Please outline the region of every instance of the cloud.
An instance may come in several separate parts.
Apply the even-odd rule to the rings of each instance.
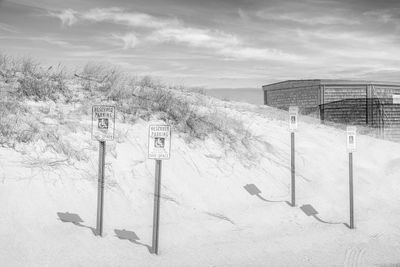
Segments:
[[[29,41],[36,42],[44,42],[48,44],[58,46],[63,48],[66,49],[76,50],[81,49],[90,49],[90,47],[89,46],[81,45],[75,45],[67,41],[52,37],[48,36],[0,36],[0,39],[7,40]]]
[[[48,36],[44,36],[40,37],[33,37],[25,38],[34,41],[40,41],[45,42],[49,44],[59,46],[66,49],[89,49],[90,47],[83,45],[75,45],[67,41],[63,40]]]
[[[70,9],[64,9],[66,10],[51,12],[49,12],[49,15],[60,19],[62,23],[63,26],[71,26],[77,22],[78,20],[77,16],[76,16],[78,12],[74,10]]]
[[[377,19],[379,21],[384,23],[388,23],[388,22],[392,21],[392,15],[390,13],[383,11],[371,11],[363,13],[363,15],[369,17],[373,17]]]
[[[18,33],[18,31],[12,26],[7,24],[1,23],[0,24],[0,30],[12,33]]]
[[[283,11],[273,8],[265,9],[257,12],[256,15],[260,18],[267,20],[288,21],[295,23],[299,23],[309,25],[356,25],[361,23],[359,19],[352,17],[353,18],[343,16],[342,14],[331,14],[336,12],[325,13],[325,12],[316,13],[306,10],[302,12],[300,11],[293,11],[289,12],[287,11]]]
[[[377,10],[365,12],[363,14],[364,16],[369,18],[373,18],[379,22],[385,24],[389,23],[393,23],[399,25],[400,23],[400,18],[399,16],[400,12],[400,8],[395,8],[388,10],[390,9]]]
[[[353,25],[360,24],[360,21],[356,19],[352,18],[348,18],[329,15],[322,15],[314,17],[308,17],[298,13],[292,13],[290,14],[286,13],[288,14],[283,14],[270,17],[271,18],[286,20],[289,20],[298,23],[300,23],[312,25],[318,24],[327,25]]]
[[[243,41],[239,39],[236,35],[228,34],[220,31],[216,31],[187,27],[180,27],[178,28],[166,28],[155,31],[148,39],[159,42],[173,42],[188,45],[194,47],[211,49],[222,55],[231,59],[242,60],[292,60],[299,59],[299,57],[295,55],[286,53],[277,49],[261,48],[246,46]]]
[[[225,55],[230,56],[235,59],[252,60],[267,60],[288,61],[301,60],[303,57],[294,54],[286,53],[276,49],[268,49],[248,47],[237,47],[239,48],[231,47],[227,47],[220,50],[219,52]]]
[[[248,46],[236,35],[216,30],[198,28],[185,26],[184,23],[174,18],[161,18],[143,13],[126,12],[123,8],[97,8],[82,12],[77,12],[72,10],[68,10],[57,14],[64,24],[71,25],[76,22],[76,17],[80,20],[94,22],[109,22],[117,24],[129,26],[133,28],[140,28],[148,29],[145,40],[158,43],[172,43],[186,45],[190,47],[203,48],[210,50],[229,59],[242,60],[294,60],[299,58],[298,56],[286,53],[277,49],[263,48]],[[139,42],[138,37],[132,33],[127,33],[123,35],[114,34],[112,37],[117,40],[122,41],[124,49],[134,48]]]
[[[349,58],[354,58],[362,59],[361,65],[367,61],[372,59],[381,60],[395,61],[399,60],[392,54],[399,54],[400,50],[399,46],[394,45],[395,41],[395,37],[391,35],[372,36],[368,33],[356,32],[335,31],[327,32],[322,30],[316,31],[306,31],[298,30],[297,35],[304,45],[309,47],[316,51],[322,52],[325,56],[332,55]]]
[[[248,19],[248,17],[246,13],[245,13],[243,9],[239,8],[238,8],[237,12],[238,12],[239,17],[244,20],[247,19]]]
[[[217,48],[219,49],[228,46],[233,46],[241,44],[236,36],[222,32],[218,31],[214,31],[187,27],[180,27],[178,28],[164,28],[154,32],[149,39],[157,41],[162,42],[172,41],[180,43],[185,43],[197,47]]]
[[[80,14],[80,18],[86,20],[96,22],[100,22],[105,21],[137,27],[154,28],[161,28],[173,25],[180,24],[176,19],[163,19],[157,18],[148,14],[142,13],[138,13],[126,12],[121,8],[113,8],[96,8]]]
[[[121,35],[113,34],[112,37],[117,40],[123,42],[123,48],[126,49],[132,48],[136,47],[136,46],[139,42],[138,38],[137,37],[134,33],[128,33],[124,35]]]

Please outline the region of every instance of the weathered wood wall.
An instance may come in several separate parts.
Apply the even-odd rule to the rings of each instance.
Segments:
[[[359,99],[363,98],[366,99],[367,95],[367,91],[366,86],[324,86],[324,95],[323,104],[346,99]]]
[[[301,113],[307,113],[314,112],[318,109],[320,94],[320,90],[319,83],[315,81],[289,81],[287,82],[274,84],[263,87],[264,91],[264,104],[275,107],[287,110],[289,106],[299,106]]]
[[[400,104],[393,104],[392,98],[393,94],[400,94],[400,84],[387,84],[368,82],[344,82],[332,80],[301,80],[297,81],[289,81],[263,86],[264,92],[264,103],[267,105],[287,110],[289,106],[299,106],[301,112],[306,114],[318,112],[322,121],[324,120],[342,123],[358,125],[366,125],[376,128],[382,129],[382,134],[388,139],[400,141]]]

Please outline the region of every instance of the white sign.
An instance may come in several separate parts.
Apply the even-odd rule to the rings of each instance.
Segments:
[[[295,132],[293,131],[297,130],[298,124],[298,112],[299,110],[297,106],[292,106],[290,107],[289,108],[289,128],[291,132]]]
[[[149,133],[148,154],[148,158],[151,159],[161,160],[170,158],[171,135],[171,129],[170,125],[149,125]]]
[[[347,150],[350,154],[350,152],[355,152],[356,150],[356,127],[354,126],[347,126]]]
[[[110,141],[114,139],[115,119],[115,107],[106,105],[93,105],[92,108],[92,139],[100,141]]]
[[[400,104],[400,95],[393,94],[392,96],[393,104]]]

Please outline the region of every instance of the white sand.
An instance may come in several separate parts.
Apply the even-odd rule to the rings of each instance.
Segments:
[[[54,162],[66,157],[52,153],[43,153],[39,143],[20,148],[24,153],[0,147],[0,266],[370,266],[400,263],[400,144],[380,140],[365,136],[358,136],[358,151],[354,154],[355,198],[355,229],[351,230],[343,224],[349,222],[348,191],[348,165],[344,131],[317,124],[314,120],[300,118],[299,129],[296,134],[297,206],[292,208],[284,201],[290,201],[290,138],[284,112],[266,108],[232,103],[226,104],[216,101],[218,108],[243,121],[255,138],[250,141],[252,154],[228,152],[213,138],[187,144],[179,133],[173,132],[171,159],[163,162],[160,238],[160,256],[150,254],[146,246],[151,246],[154,178],[155,162],[147,159],[147,122],[140,120],[134,125],[117,123],[118,142],[107,142],[104,238],[94,236],[91,229],[96,224],[98,143],[90,140],[90,116],[79,118],[68,114],[65,118],[82,126],[65,133],[64,138],[89,155],[88,161]],[[56,212],[77,213],[83,220],[80,226],[60,221]],[[136,243],[117,238],[114,229],[132,231],[140,238]],[[317,210],[320,221],[304,213],[299,207],[308,203]],[[259,196],[249,194],[243,187],[253,183],[261,192]],[[45,123],[54,124],[58,120],[42,118]]]

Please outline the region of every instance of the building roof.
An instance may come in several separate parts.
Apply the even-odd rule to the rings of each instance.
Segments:
[[[287,86],[292,88],[302,86],[308,86],[331,85],[359,85],[364,86],[369,85],[392,86],[400,86],[400,82],[375,81],[359,80],[332,79],[306,79],[302,80],[288,80],[270,84],[262,86],[265,91],[268,88],[282,88],[286,84]]]

